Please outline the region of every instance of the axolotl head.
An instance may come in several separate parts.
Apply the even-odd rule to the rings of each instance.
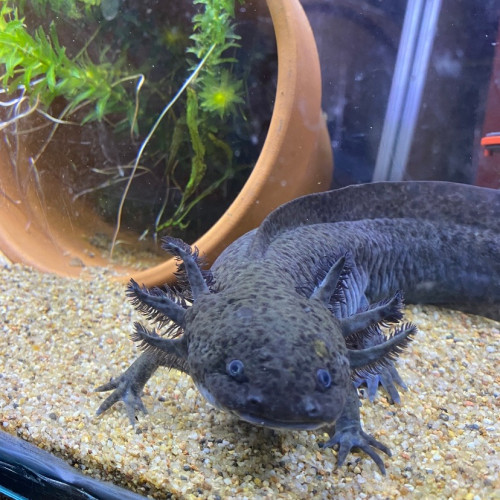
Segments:
[[[292,291],[270,301],[256,294],[235,296],[231,294],[219,293],[204,297],[187,312],[186,319],[187,364],[188,371],[202,394],[214,405],[237,415],[245,421],[264,426],[304,429],[315,428],[335,421],[343,408],[351,370],[339,323],[319,301],[311,301]]]
[[[207,400],[215,406],[233,413],[249,423],[278,428],[311,429],[335,422],[343,411],[352,370],[376,361],[394,350],[390,342],[367,349],[351,350],[346,347],[345,336],[349,335],[350,323],[358,328],[364,317],[353,322],[340,321],[333,316],[327,305],[344,266],[343,258],[335,263],[323,281],[308,298],[290,286],[280,286],[277,279],[272,288],[267,281],[267,289],[272,291],[272,296],[265,293],[255,274],[241,275],[237,284],[218,291],[209,288],[190,249],[182,242],[170,238],[163,246],[182,259],[192,292],[192,305],[188,306],[168,292],[142,288],[132,281],[129,287],[129,295],[138,309],[154,321],[161,322],[172,320],[183,331],[182,335],[175,338],[162,337],[137,324],[134,340],[139,341],[143,348],[153,350],[164,359],[164,364],[182,369],[188,373]],[[405,339],[391,342],[396,346]],[[367,326],[373,319],[368,318]]]

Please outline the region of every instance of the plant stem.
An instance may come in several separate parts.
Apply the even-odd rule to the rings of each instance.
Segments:
[[[196,67],[193,72],[184,83],[172,99],[163,110],[156,121],[145,139],[142,143],[134,162],[133,167],[123,193],[121,197],[117,215],[117,219],[110,249],[110,259],[112,259],[119,231],[120,231],[123,207],[140,160],[146,147],[165,115],[175,103],[189,85],[194,80],[216,46],[216,44],[212,44],[206,54]]]
[[[136,86],[135,95],[135,100],[134,113],[131,121],[130,130],[130,136],[132,140],[133,138],[134,127],[136,123],[139,110],[139,93],[145,81],[145,77],[142,73],[138,73],[140,74],[124,77],[118,80],[111,85],[111,88],[124,82],[127,81],[138,79]]]

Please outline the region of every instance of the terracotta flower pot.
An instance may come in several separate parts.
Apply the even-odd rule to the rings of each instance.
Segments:
[[[299,0],[267,0],[277,39],[278,57],[278,85],[270,127],[261,153],[249,178],[237,197],[215,225],[194,243],[210,264],[224,248],[239,236],[258,225],[267,214],[281,204],[301,195],[329,188],[333,169],[331,148],[324,118],[321,111],[321,85],[319,63],[314,37]],[[85,266],[111,266],[110,262],[97,255],[86,235],[94,233],[107,224],[102,221],[82,216],[88,208],[82,203],[68,201],[48,210],[46,201],[62,194],[63,186],[53,183],[49,189],[44,189],[44,199],[40,199],[40,192],[36,188],[36,175],[31,183],[21,182],[7,158],[0,156],[0,250],[13,261],[23,263],[44,271],[69,276],[77,276]],[[172,259],[143,271],[138,271],[122,266],[114,266],[126,280],[132,275],[135,280],[149,286],[170,281],[176,264]],[[72,211],[80,212],[77,222],[68,214]]]

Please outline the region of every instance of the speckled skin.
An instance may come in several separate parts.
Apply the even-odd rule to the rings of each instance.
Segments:
[[[212,270],[223,289],[239,282],[237,277],[243,268],[241,261],[263,258],[291,274],[297,283],[310,282],[315,274],[315,264],[322,256],[336,254],[346,250],[352,252],[357,271],[354,281],[348,289],[348,302],[342,307],[343,315],[352,314],[366,297],[371,301],[381,299],[399,289],[403,290],[406,302],[444,305],[500,320],[500,192],[496,190],[444,182],[403,182],[360,185],[304,197],[285,204],[273,212],[258,229],[245,235],[227,248],[213,265]]]
[[[209,399],[217,406],[231,411],[250,421],[265,421],[271,426],[278,427],[295,425],[302,428],[313,428],[324,424],[325,420],[339,413],[344,403],[345,391],[318,391],[315,375],[318,368],[328,369],[332,375],[333,385],[344,388],[350,377],[350,369],[346,354],[345,342],[340,332],[339,321],[323,306],[297,294],[281,294],[269,285],[274,282],[284,282],[282,273],[272,268],[263,273],[258,266],[249,265],[239,277],[241,284],[236,295],[231,291],[224,290],[200,299],[200,308],[191,308],[196,317],[189,316],[189,323],[197,327],[193,329],[186,329],[189,345],[188,362],[190,375],[204,394],[210,393]],[[242,383],[226,375],[226,364],[233,359],[241,359],[245,367],[245,376],[252,383]],[[265,292],[256,293],[256,286]],[[287,287],[294,287],[291,280]],[[258,411],[265,407],[264,414]]]
[[[336,424],[326,446],[339,445],[338,461],[340,465],[352,448],[362,448],[385,473],[384,465],[374,448],[390,453],[388,449],[363,431],[359,420],[359,402],[351,378],[352,370],[396,355],[415,329],[410,325],[403,326],[391,345],[382,335],[369,333],[375,324],[398,323],[400,303],[369,310],[368,318],[359,314],[375,301],[389,298],[400,289],[408,301],[446,305],[500,319],[500,191],[440,182],[405,182],[362,185],[300,198],[278,208],[257,228],[230,245],[211,267],[211,278],[202,277],[190,252],[174,242],[166,243],[166,248],[184,260],[194,299],[192,307],[186,309],[167,298],[160,304],[157,295],[132,283],[129,293],[140,310],[159,322],[173,317],[183,334],[175,339],[160,337],[138,326],[133,340],[140,341],[146,352],[123,374],[97,390],[116,389],[98,409],[100,414],[120,399],[124,401],[132,424],[136,409],[145,410],[139,397],[143,386],[159,365],[172,366],[187,372],[205,397],[215,405],[255,424],[281,428],[307,429]],[[326,293],[325,275],[344,254],[349,264],[335,294]],[[392,365],[374,369],[395,392],[392,381],[400,382]],[[356,341],[351,341],[348,332],[358,324]]]

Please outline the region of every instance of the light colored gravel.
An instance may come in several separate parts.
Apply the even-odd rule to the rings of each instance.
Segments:
[[[374,463],[364,454],[351,453],[348,464],[337,471],[335,451],[318,449],[318,443],[327,437],[319,432],[277,432],[248,425],[209,406],[197,392],[188,376],[164,370],[156,374],[147,386],[144,401],[151,414],[140,418],[136,431],[129,427],[122,404],[97,419],[94,414],[105,395],[92,392],[94,387],[121,373],[138,353],[128,338],[136,315],[125,299],[124,288],[101,271],[89,279],[71,280],[43,274],[16,265],[4,264],[0,269],[0,339],[2,344],[0,362],[0,424],[5,431],[22,437],[62,457],[97,478],[111,480],[144,495],[165,499],[168,492],[179,498],[378,498],[500,499],[499,407],[500,403],[500,324],[486,319],[431,307],[408,307],[407,316],[421,329],[409,350],[399,362],[400,372],[410,386],[399,406],[390,405],[382,394],[373,404],[363,400],[362,416],[366,430],[391,447],[394,457],[385,459],[388,477],[382,477]]]

